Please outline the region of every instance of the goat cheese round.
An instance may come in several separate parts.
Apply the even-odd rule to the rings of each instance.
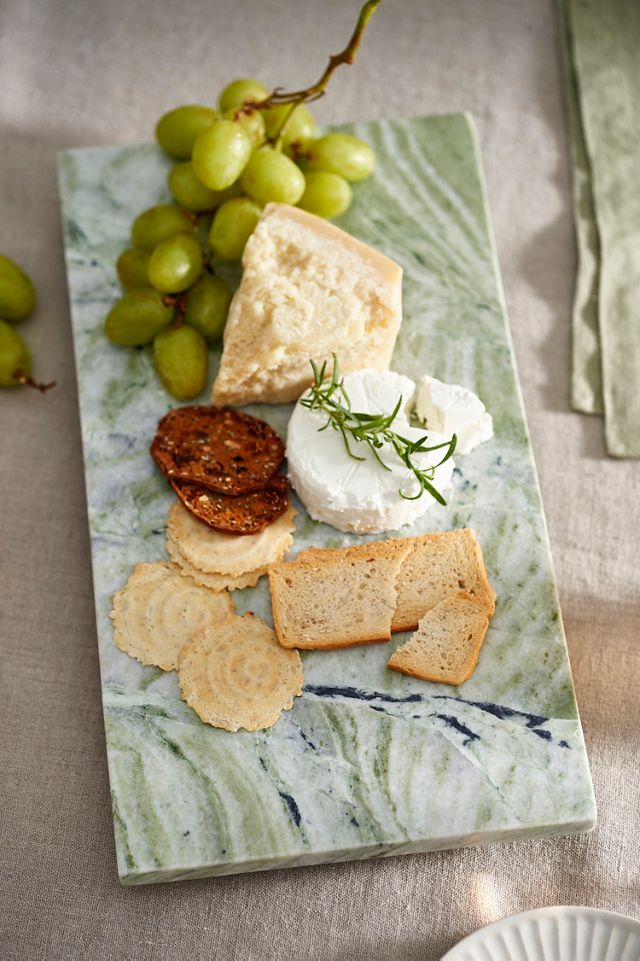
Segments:
[[[313,519],[327,523],[342,531],[362,532],[380,532],[397,529],[415,521],[437,502],[427,491],[414,501],[401,496],[400,490],[410,498],[418,493],[420,484],[387,441],[376,451],[388,470],[377,461],[367,444],[347,435],[351,452],[363,460],[356,460],[347,452],[342,434],[330,426],[323,430],[328,415],[320,410],[310,410],[298,402],[290,419],[287,437],[287,455],[290,480],[300,499]],[[408,411],[415,389],[414,381],[393,371],[362,370],[346,374],[343,381],[353,411],[361,413],[391,413],[402,395],[401,407],[391,429],[410,440],[417,440],[425,436],[425,430],[409,426]],[[432,483],[441,494],[450,487],[454,464],[451,458],[435,469]],[[413,461],[422,471],[436,465],[446,452],[442,450],[413,455]],[[430,430],[427,438],[430,446],[446,442],[451,438]]]
[[[415,408],[415,413],[428,429],[437,431],[450,438],[453,433],[457,434],[456,454],[465,454],[493,436],[493,427],[492,418],[479,398],[470,390],[460,385],[448,384],[427,375],[419,380]]]

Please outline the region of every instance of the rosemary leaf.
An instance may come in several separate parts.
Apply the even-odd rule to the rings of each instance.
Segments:
[[[400,488],[399,495],[408,500],[418,500],[425,491],[441,504],[446,505],[445,499],[432,483],[436,468],[445,463],[454,453],[457,439],[455,434],[447,441],[428,447],[428,435],[412,441],[390,429],[400,412],[403,398],[399,397],[394,409],[390,414],[374,414],[352,411],[350,399],[341,379],[337,357],[334,352],[331,378],[326,381],[327,365],[326,359],[319,368],[315,361],[310,361],[314,379],[309,395],[301,399],[300,403],[307,409],[321,411],[327,415],[326,423],[317,430],[322,431],[330,427],[341,433],[348,456],[357,461],[366,461],[365,457],[357,455],[350,446],[349,438],[358,443],[365,443],[379,464],[386,470],[391,470],[378,453],[386,441],[392,448],[399,459],[413,474],[419,485],[418,494],[408,495]],[[444,455],[437,463],[426,469],[422,469],[411,460],[414,454],[427,453],[443,449]]]

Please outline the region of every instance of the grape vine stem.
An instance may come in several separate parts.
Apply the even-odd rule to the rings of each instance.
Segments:
[[[19,368],[13,372],[12,377],[18,384],[36,389],[42,393],[43,393],[56,386],[56,382],[43,383],[35,381],[33,378],[20,368]]]
[[[316,83],[307,88],[295,91],[286,91],[281,88],[275,88],[268,97],[261,101],[246,105],[251,109],[266,109],[273,106],[290,105],[290,109],[286,113],[272,142],[276,149],[280,149],[287,126],[296,107],[302,103],[309,103],[319,99],[325,95],[328,84],[333,74],[338,67],[344,64],[351,65],[353,63],[364,32],[371,18],[382,0],[368,0],[361,9],[355,28],[347,45],[340,53],[330,55],[328,63],[322,75]]]

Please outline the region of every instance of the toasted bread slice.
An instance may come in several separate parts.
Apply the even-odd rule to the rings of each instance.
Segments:
[[[396,650],[388,662],[388,667],[399,672],[425,680],[452,685],[460,685],[469,678],[474,671],[487,630],[489,621],[486,612],[478,607],[475,597],[467,593],[459,592],[438,603],[420,619],[418,629],[407,642]]]
[[[495,609],[495,594],[488,580],[481,549],[473,531],[466,528],[449,531],[427,534],[407,540],[411,543],[411,551],[404,562],[397,582],[398,600],[392,622],[392,632],[415,630],[421,618],[437,604],[453,594],[465,592],[472,596],[477,604],[491,618]]]
[[[396,580],[403,561],[410,549],[409,541],[388,540],[341,549],[315,549],[305,551],[302,559],[269,566],[269,575],[274,621],[278,639],[284,648],[333,649],[390,640],[392,619],[397,599]]]

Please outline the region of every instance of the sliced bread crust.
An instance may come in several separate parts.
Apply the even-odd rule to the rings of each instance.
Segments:
[[[440,602],[424,615],[419,624],[418,629],[407,642],[397,649],[388,661],[388,667],[407,675],[429,681],[457,686],[467,680],[473,672],[488,628],[489,620],[484,610],[478,607],[475,596],[465,592],[460,592]]]
[[[496,596],[489,582],[480,546],[473,531],[469,527],[450,531],[431,533],[408,539],[411,544],[411,551],[404,562],[397,582],[398,598],[392,622],[392,632],[415,630],[421,618],[437,604],[453,594],[465,592],[474,598],[477,605],[490,617],[494,614]]]
[[[396,582],[402,563],[411,548],[408,541],[394,540],[369,543],[342,549],[309,549],[293,561],[274,564],[268,567],[275,629],[280,643],[287,648],[314,649],[335,649],[362,644],[390,641],[391,623],[397,600]]]

